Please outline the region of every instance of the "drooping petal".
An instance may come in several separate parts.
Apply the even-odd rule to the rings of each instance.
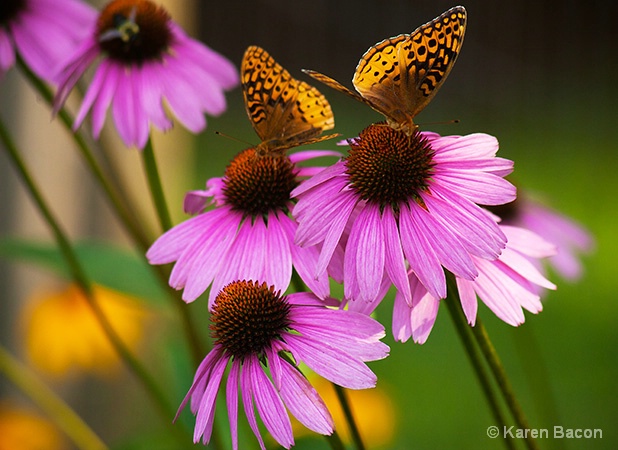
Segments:
[[[213,368],[205,388],[205,392],[201,398],[196,414],[196,421],[193,438],[195,444],[199,441],[202,436],[204,443],[209,442],[212,431],[214,420],[215,403],[220,384],[228,361],[226,358],[221,358],[214,362]]]
[[[458,276],[467,279],[474,279],[478,273],[471,258],[463,245],[455,235],[451,232],[449,228],[444,226],[435,218],[435,214],[431,214],[421,207],[412,207],[410,211],[412,219],[435,253],[440,263],[447,269]]]
[[[476,322],[476,317],[478,308],[478,304],[476,294],[474,290],[474,282],[457,278],[456,282],[460,300],[464,313],[468,322],[472,326],[474,326]]]
[[[432,329],[436,319],[440,302],[440,300],[427,292],[424,295],[413,298],[413,302],[411,314],[411,323],[412,335],[415,343],[421,344],[425,343]]]
[[[250,378],[252,391],[258,412],[266,428],[279,444],[286,448],[290,448],[294,444],[294,440],[292,432],[291,423],[282,400],[279,395],[275,390],[270,380],[264,372],[257,358],[251,358],[247,360],[244,368]]]
[[[444,275],[444,271],[433,249],[415,221],[415,217],[411,210],[419,207],[413,204],[408,208],[402,208],[400,211],[400,226],[401,240],[406,258],[409,263],[411,268],[416,274],[419,279],[431,294],[439,298],[444,298],[446,295],[446,280]]]
[[[282,384],[280,392],[287,407],[294,417],[306,427],[314,432],[326,435],[332,434],[334,426],[334,422],[325,404],[317,392],[299,371],[284,360],[281,366],[282,370]]]
[[[405,260],[397,223],[391,208],[384,208],[382,218],[384,230],[385,246],[385,269],[390,279],[404,299],[410,304],[412,296],[406,269]]]
[[[265,270],[261,279],[273,284],[282,291],[286,290],[292,275],[292,254],[291,245],[294,245],[293,240],[289,240],[289,237],[281,223],[282,220],[289,220],[287,216],[283,213],[270,211],[268,217],[268,223],[266,231],[266,247],[267,257],[264,265]]]
[[[344,265],[344,285],[346,298],[355,300],[354,293],[358,290],[360,296],[359,301],[371,301],[377,297],[379,293],[385,264],[385,247],[379,205],[367,204],[356,219],[352,227],[346,249]]]
[[[0,75],[4,75],[1,72],[5,72],[7,70],[15,64],[15,54],[12,43],[10,39],[9,34],[4,30],[0,30],[0,71]]]
[[[247,371],[247,365],[251,361],[256,360],[256,364],[260,364],[255,356],[249,356],[245,361],[244,367],[242,369],[240,375],[240,383],[243,406],[247,420],[251,429],[258,440],[261,450],[267,450],[259,430],[255,414],[255,411],[253,403],[253,393],[252,372]]]
[[[230,425],[230,429],[232,445],[233,450],[238,450],[238,401],[239,379],[241,364],[238,360],[234,359],[229,373],[226,388],[226,400],[228,415],[228,420]]]
[[[395,296],[392,317],[392,329],[393,337],[396,341],[405,343],[412,336],[411,315],[411,306],[398,291]]]
[[[285,215],[280,215],[280,223],[287,236],[292,256],[293,266],[309,289],[312,292],[320,298],[326,298],[330,292],[330,286],[327,272],[317,276],[317,265],[319,257],[319,251],[317,247],[313,246],[304,248],[299,246],[294,243],[294,239],[297,227],[297,223]]]

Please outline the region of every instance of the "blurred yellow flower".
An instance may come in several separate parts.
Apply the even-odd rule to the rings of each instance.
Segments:
[[[384,388],[379,386],[375,388],[362,390],[346,390],[346,394],[364,443],[368,449],[387,449],[395,436],[397,421],[395,407]],[[333,418],[337,432],[345,444],[351,444],[351,436],[333,386],[330,382],[312,373],[309,377],[312,383],[326,404]],[[295,438],[314,434],[296,421],[293,424]]]
[[[52,423],[24,408],[16,407],[8,403],[0,404],[0,450],[62,450],[68,448],[68,444],[59,431]]]
[[[51,292],[43,291],[35,293],[30,300],[29,305],[24,309],[22,323],[24,324],[26,353],[33,365],[44,373],[57,377],[65,376],[72,370],[93,372],[106,375],[116,370],[119,365],[119,358],[102,329],[85,297],[77,286],[70,284],[67,288]],[[146,315],[146,310],[138,299],[95,285],[94,294],[102,310],[121,339],[130,349],[134,349],[142,338]]]

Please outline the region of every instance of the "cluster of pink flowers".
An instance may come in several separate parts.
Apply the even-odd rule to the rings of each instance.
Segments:
[[[389,348],[381,342],[385,328],[370,316],[394,285],[392,333],[397,341],[426,342],[435,322],[442,298],[456,294],[469,324],[475,325],[479,299],[501,320],[516,327],[525,321],[524,311],[541,312],[543,290],[556,288],[545,276],[542,261],[549,257],[559,272],[571,278],[582,272],[575,253],[589,249],[593,243],[585,230],[526,198],[512,207],[517,211],[507,217],[490,208],[515,202],[516,188],[504,178],[513,170],[513,162],[496,156],[499,141],[490,135],[445,136],[415,130],[411,135],[382,124],[370,126],[348,142],[349,152],[345,157],[331,150],[260,156],[252,147],[236,156],[223,177],[207,180],[206,190],[188,192],[184,209],[195,216],[164,233],[146,253],[150,264],[175,263],[169,282],[174,289],[183,289],[183,299],[190,303],[207,291],[215,344],[198,369],[181,409],[189,402],[196,417],[194,440],[210,441],[217,394],[227,368],[226,399],[234,449],[238,447],[238,402],[239,392],[247,418],[262,448],[266,448],[259,431],[255,409],[276,441],[288,449],[294,442],[288,411],[308,428],[324,435],[332,433],[334,424],[326,406],[298,368],[301,362],[330,381],[355,390],[376,386],[376,376],[365,363],[387,357]],[[113,0],[99,13],[77,0],[24,0],[14,2],[0,22],[0,70],[5,71],[15,63],[15,51],[39,77],[58,86],[55,107],[58,111],[88,68],[98,63],[74,123],[77,129],[91,112],[93,135],[98,138],[110,107],[118,133],[127,146],[143,148],[149,139],[151,125],[163,131],[173,126],[168,110],[188,129],[197,133],[206,127],[205,113],[216,116],[226,110],[225,92],[240,83],[235,66],[218,53],[186,35],[162,8],[147,0]],[[326,155],[338,159],[329,167],[301,167],[297,163]],[[311,292],[286,293],[296,272]],[[344,284],[344,299],[336,300],[330,297],[330,279]],[[44,19],[51,13],[57,20]]]

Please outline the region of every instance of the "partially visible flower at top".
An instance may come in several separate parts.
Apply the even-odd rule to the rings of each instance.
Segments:
[[[62,290],[36,292],[22,314],[22,322],[25,333],[26,352],[33,365],[41,371],[52,376],[61,377],[71,373],[92,372],[107,376],[120,366],[120,361],[108,338],[101,327],[81,290],[76,285],[70,285]],[[141,341],[147,312],[137,299],[99,286],[95,286],[94,295],[100,307],[119,336],[131,349],[135,349]]]
[[[204,114],[219,115],[226,109],[226,102],[223,91],[235,87],[239,81],[237,70],[229,60],[201,43],[187,36],[163,8],[148,0],[114,0],[103,9],[97,20],[91,22],[91,35],[65,62],[59,76],[59,88],[54,102],[56,111],[61,108],[76,83],[90,65],[102,54],[103,59],[97,68],[75,120],[74,128],[79,127],[91,109],[95,139],[99,136],[108,109],[111,104],[115,125],[125,145],[143,148],[148,140],[150,123],[164,132],[172,127],[172,122],[164,109],[164,102],[183,125],[195,134],[207,126]]]
[[[502,219],[502,223],[529,229],[557,247],[556,255],[552,256],[547,260],[557,273],[568,280],[577,280],[582,274],[583,269],[579,258],[580,254],[591,252],[595,244],[594,239],[586,229],[571,218],[557,212],[537,201],[525,192],[520,192],[517,199],[513,202],[497,207],[488,208]]]
[[[477,296],[500,319],[514,327],[524,323],[525,317],[522,308],[535,314],[543,310],[539,292],[543,289],[556,289],[555,285],[546,279],[537,269],[531,260],[537,261],[555,254],[556,250],[554,246],[536,234],[523,228],[501,225],[502,230],[508,238],[507,245],[498,259],[490,261],[476,257],[472,257],[480,275],[472,281],[456,276],[456,285],[462,308],[470,325],[475,326],[478,306]],[[396,293],[393,311],[393,334],[396,340],[404,342],[413,336],[414,342],[422,344],[427,340],[437,317],[440,299],[427,292],[414,274],[410,274],[410,280],[413,296],[411,305],[400,293]],[[353,311],[363,306],[355,302],[349,305]]]
[[[15,64],[16,52],[21,56],[26,64],[37,76],[50,83],[56,83],[54,77],[59,62],[69,53],[75,50],[80,42],[85,38],[90,31],[89,25],[96,16],[96,11],[88,4],[78,0],[1,0],[0,5],[0,76]]]
[[[2,402],[0,405],[0,450],[63,450],[68,448],[68,443],[63,437],[59,429],[51,422],[26,408],[7,402]]]
[[[410,268],[426,289],[436,298],[444,298],[446,294],[445,268],[461,278],[472,281],[479,275],[473,257],[495,260],[506,245],[506,238],[490,214],[476,204],[502,204],[515,199],[515,188],[503,178],[512,171],[513,162],[495,156],[499,144],[494,137],[484,134],[445,137],[429,132],[415,132],[410,136],[383,124],[374,124],[363,130],[357,138],[351,139],[349,156],[303,183],[291,193],[299,200],[292,213],[299,223],[296,241],[302,247],[322,244],[317,275],[323,274],[338,246],[345,245],[344,268],[344,286],[346,299],[371,303],[384,294],[385,280],[387,289],[391,282],[411,305],[413,289],[407,274]]]
[[[199,214],[167,231],[149,249],[146,256],[151,264],[163,264],[176,262],[170,277],[170,286],[184,290],[182,297],[187,302],[193,301],[205,291],[212,282],[208,306],[213,304],[216,294],[227,284],[240,278],[265,280],[283,292],[289,287],[293,267],[309,288],[322,299],[329,295],[329,282],[327,274],[315,278],[318,256],[317,248],[301,248],[294,244],[297,223],[288,215],[293,205],[289,194],[299,183],[299,178],[315,174],[321,168],[297,166],[298,162],[322,156],[341,156],[335,151],[304,151],[289,155],[273,155],[258,157],[254,148],[250,148],[236,155],[227,168],[224,177],[209,179],[206,191],[190,191],[185,198],[185,211]],[[214,209],[203,211],[210,202],[216,205]]]
[[[214,343],[213,348],[197,369],[193,383],[179,409],[179,414],[190,399],[192,412],[196,415],[194,442],[209,442],[214,421],[216,398],[226,367],[232,362],[226,385],[226,400],[233,448],[238,449],[238,395],[240,390],[244,410],[250,426],[263,449],[265,445],[259,431],[255,413],[255,408],[268,431],[280,445],[288,449],[295,443],[288,411],[306,427],[320,434],[329,435],[334,431],[332,418],[322,399],[296,366],[302,362],[315,372],[332,382],[349,389],[362,389],[374,387],[378,378],[364,363],[385,358],[390,348],[379,340],[384,336],[384,327],[372,318],[358,313],[325,307],[325,302],[309,293],[297,293],[283,296],[265,283],[246,281],[235,281],[224,288],[218,295],[212,310],[211,327]]]

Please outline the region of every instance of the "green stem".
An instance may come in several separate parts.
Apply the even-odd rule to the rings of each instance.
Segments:
[[[0,345],[0,369],[12,383],[20,389],[40,407],[75,444],[79,448],[85,450],[103,450],[108,448],[90,427],[58,396],[47,386],[30,370],[11,355],[4,347]]]
[[[166,202],[158,169],[151,139],[149,138],[142,152],[143,165],[146,173],[149,187],[158,218],[163,231],[171,229],[173,225]],[[194,361],[198,366],[206,353],[192,322],[187,308],[179,292],[174,291],[174,299],[180,314],[183,321],[186,336],[191,346]],[[170,269],[158,266],[156,270],[166,286],[170,275]]]
[[[163,232],[172,228],[172,222],[165,198],[161,182],[152,144],[151,139],[149,138],[142,152],[144,168],[146,173],[151,194]]]
[[[460,339],[466,351],[469,360],[472,365],[496,424],[501,431],[507,428],[507,423],[499,405],[498,399],[494,393],[492,384],[481,357],[478,350],[473,341],[466,318],[460,306],[460,302],[456,295],[451,294],[457,290],[449,288],[447,297],[444,301],[450,314]],[[510,449],[515,449],[514,442],[505,433],[501,433],[504,440],[505,446]]]
[[[512,335],[518,357],[528,382],[532,394],[532,398],[538,414],[542,419],[545,425],[543,428],[548,428],[553,424],[561,423],[560,417],[551,386],[549,373],[538,342],[535,335],[533,323],[527,323],[523,326],[512,329]],[[549,445],[550,448],[559,448],[556,440],[550,440]]]
[[[495,348],[492,343],[479,317],[477,317],[476,325],[472,329],[473,334],[487,362],[502,393],[504,399],[518,427],[527,430],[531,428],[521,406],[518,401],[513,388]],[[539,448],[535,440],[530,433],[526,433],[525,441],[528,449],[533,450]]]
[[[94,157],[89,145],[80,133],[72,132],[73,119],[63,107],[58,113],[58,117],[69,131],[73,138],[88,167],[95,178],[101,186],[113,208],[112,208],[131,236],[143,248],[148,248],[151,241],[130,214],[130,210],[124,203],[114,188],[108,181],[108,177],[104,174],[102,169]],[[53,93],[29,68],[18,56],[18,63],[20,68],[27,78],[37,91],[49,105],[53,105]]]
[[[336,393],[339,402],[342,408],[343,413],[351,433],[352,440],[358,450],[364,450],[365,446],[362,439],[357,425],[355,420],[344,388],[333,383],[332,384]]]
[[[116,193],[117,189],[123,193],[123,189],[115,188],[109,183],[108,179],[94,157],[86,141],[81,134],[72,132],[73,119],[63,107],[57,114],[75,141],[92,174],[101,186],[114,211],[129,234],[142,251],[142,258],[150,246],[152,241],[129,212],[137,210],[130,205],[129,196],[124,194],[120,196]],[[179,312],[192,353],[196,367],[204,356],[205,352],[194,326],[179,294],[174,290],[172,300]],[[53,95],[49,88],[40,80],[18,56],[18,62],[22,71],[37,91],[49,105],[53,105]],[[167,281],[169,277],[169,270],[157,267],[153,269],[163,284],[167,289]]]
[[[345,450],[345,447],[339,435],[336,431],[332,431],[334,432],[329,436],[325,436],[332,450]]]
[[[94,296],[92,286],[83,269],[65,233],[46,202],[30,174],[2,120],[0,120],[0,138],[19,175],[51,231],[68,266],[73,279],[83,292],[106,336],[122,360],[140,381],[157,407],[167,425],[171,426],[171,419],[174,415],[174,411],[161,390],[154,380],[121,340],[111,325]],[[177,428],[172,427],[173,433],[177,434]]]

